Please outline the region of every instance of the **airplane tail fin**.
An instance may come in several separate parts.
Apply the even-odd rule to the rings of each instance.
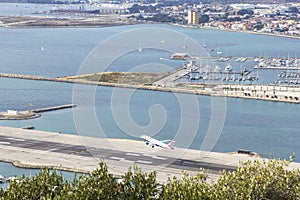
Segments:
[[[173,150],[174,150],[174,147],[175,141],[172,141],[168,143],[168,147]]]

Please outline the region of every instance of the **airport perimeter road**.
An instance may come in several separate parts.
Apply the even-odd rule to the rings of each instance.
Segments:
[[[223,153],[205,152],[193,150],[177,148],[173,150],[149,147],[142,141],[119,139],[106,139],[87,137],[82,137],[73,135],[54,133],[32,130],[4,127],[0,127],[0,160],[11,162],[24,167],[49,167],[66,170],[84,172],[89,172],[96,168],[101,160],[104,160],[107,164],[111,173],[118,175],[123,175],[129,168],[135,165],[141,167],[144,172],[157,171],[158,181],[163,182],[167,181],[167,177],[174,176],[181,176],[182,170],[185,170],[193,174],[203,167],[212,178],[217,177],[219,171],[223,169],[230,170],[235,170],[238,165],[239,161],[258,158],[251,157],[244,155],[235,155]]]

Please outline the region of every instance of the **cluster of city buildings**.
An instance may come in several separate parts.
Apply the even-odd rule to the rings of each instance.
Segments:
[[[222,29],[252,31],[270,33],[275,33],[294,36],[300,36],[300,3],[292,3],[290,4],[242,4],[220,5],[213,6],[211,5],[196,5],[188,10],[187,20],[187,24],[195,26],[204,26],[217,28]]]
[[[148,0],[146,1],[139,0],[131,1],[110,1],[88,0],[64,0],[66,1],[79,2],[87,4],[99,5],[100,9],[108,8],[115,11],[113,13],[133,16],[142,21],[153,21],[167,23],[173,23],[181,25],[186,25],[196,27],[206,27],[222,29],[228,29],[238,31],[251,31],[267,33],[272,33],[300,37],[300,2],[260,4],[251,3],[236,3],[232,4],[216,3],[208,3],[210,4],[201,3],[193,4],[188,1],[153,1]],[[117,11],[122,10],[122,12]]]

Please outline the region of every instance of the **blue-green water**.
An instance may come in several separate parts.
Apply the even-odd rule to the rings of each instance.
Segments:
[[[24,169],[16,167],[13,167],[12,164],[8,163],[0,162],[1,175],[2,174],[4,174],[6,178],[7,177],[19,177],[23,175],[23,174],[28,177],[34,176],[38,174],[40,171],[40,169]],[[73,180],[75,174],[70,172],[64,171],[59,171],[58,169],[58,173],[62,174],[65,179],[71,181]],[[80,172],[79,175],[81,175]],[[2,173],[3,172],[5,173]]]
[[[223,152],[234,151],[238,149],[248,149],[258,152],[267,156],[271,155],[276,157],[287,158],[293,153],[297,154],[295,160],[299,161],[299,157],[297,156],[300,152],[299,146],[300,136],[298,133],[299,127],[298,113],[299,105],[295,104],[269,102],[240,99],[228,98],[225,105],[227,110],[225,124],[220,137],[213,151]],[[72,88],[71,84],[48,82],[42,82],[12,79],[0,79],[3,85],[12,88],[9,90],[2,89],[2,94],[7,94],[7,98],[0,101],[2,106],[6,105],[6,109],[15,109],[19,108],[26,109],[34,107],[44,107],[63,104],[71,102]],[[167,114],[167,119],[162,129],[156,136],[160,139],[175,138],[180,122],[181,110],[186,108],[179,105],[176,95],[172,93],[138,90],[134,94],[130,100],[130,111],[133,121],[142,126],[146,125],[151,122],[148,113],[149,109],[152,105],[159,104],[163,106]],[[19,127],[31,125],[40,130],[77,134],[73,117],[73,111],[84,112],[91,106],[82,104],[72,110],[70,109],[43,113],[41,118],[29,120],[0,121],[0,125]],[[105,137],[114,138],[123,138],[138,139],[123,132],[116,123],[111,108],[111,101],[114,88],[106,87],[98,87],[96,94],[95,103],[97,119],[104,132]],[[207,132],[208,126],[211,119],[211,98],[204,96],[197,96],[198,103],[200,108],[199,119],[195,119],[191,118],[189,122],[196,122],[199,120],[199,128],[190,148],[199,149]],[[99,137],[103,137],[97,130],[87,126],[85,135]],[[181,146],[186,141],[176,141],[176,146]],[[9,85],[10,82],[16,86]],[[125,91],[128,89],[120,89]]]
[[[149,27],[150,25],[129,26],[102,28],[74,28],[14,29],[0,28],[0,73],[15,73],[55,77],[76,74],[82,63],[92,49],[110,36],[135,28]],[[295,161],[300,162],[299,105],[283,103],[228,98],[225,102],[226,112],[225,124],[215,146],[214,145],[212,151],[227,152],[245,149],[257,152],[267,156],[286,158],[295,153]],[[166,139],[175,137],[181,125],[182,110],[190,109],[185,116],[189,119],[187,123],[200,125],[194,137],[189,137],[189,126],[186,127],[187,136],[175,141],[177,147],[186,147],[187,139],[192,141],[188,148],[200,149],[207,132],[211,118],[212,105],[210,97],[202,96],[196,96],[199,113],[192,107],[181,105],[176,94],[153,91],[138,90],[133,93],[129,102],[129,110],[132,119],[136,124],[143,126],[150,124],[152,119],[149,115],[149,109],[154,105],[161,105],[166,115],[166,121],[156,133],[155,137],[159,139]],[[137,135],[149,133],[137,133],[129,134],[117,123],[111,106],[112,98],[115,88],[105,87],[98,87],[95,91],[95,103],[91,105],[88,101],[79,101],[77,108],[43,113],[41,118],[29,120],[7,121],[0,121],[0,125],[6,126],[19,127],[31,125],[40,130],[52,131],[73,134],[79,134],[75,126],[82,122],[73,119],[73,112],[85,112],[95,105],[95,116],[104,133],[90,125],[85,127],[85,135],[99,137],[139,139]],[[204,39],[207,46],[214,49],[221,48],[225,54],[235,56],[257,56],[266,54],[275,57],[279,54],[284,57],[293,56],[300,57],[300,40],[242,33],[195,29],[187,29],[165,25],[158,25],[157,27],[170,29],[183,33],[201,43]],[[72,102],[73,85],[66,83],[47,82],[0,78],[0,110],[3,111],[8,109],[25,110],[64,104]],[[127,71],[132,67],[150,63],[156,63],[175,68],[183,64],[183,61],[172,61],[159,58],[168,58],[172,53],[155,50],[145,50],[142,55],[133,52],[114,61],[109,69],[115,71]],[[262,71],[259,75],[264,78],[264,82],[271,82],[276,77],[276,73],[269,71]],[[9,167],[0,165],[0,174],[9,175],[13,173],[4,173]],[[81,91],[81,96],[83,100],[89,95],[85,91]],[[128,94],[128,89],[119,89],[119,93]],[[148,69],[148,71],[156,71],[158,67]],[[86,115],[83,120],[89,120],[90,115]],[[194,127],[190,127],[192,133]],[[250,62],[245,64],[251,66]],[[187,99],[191,98],[187,95]]]

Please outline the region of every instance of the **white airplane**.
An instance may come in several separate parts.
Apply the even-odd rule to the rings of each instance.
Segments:
[[[168,148],[174,150],[174,146],[173,146],[175,143],[175,141],[166,140],[160,141],[145,135],[142,135],[141,138],[144,139],[145,143],[153,148],[156,146],[163,148]],[[164,143],[166,142],[170,142],[168,144]]]

